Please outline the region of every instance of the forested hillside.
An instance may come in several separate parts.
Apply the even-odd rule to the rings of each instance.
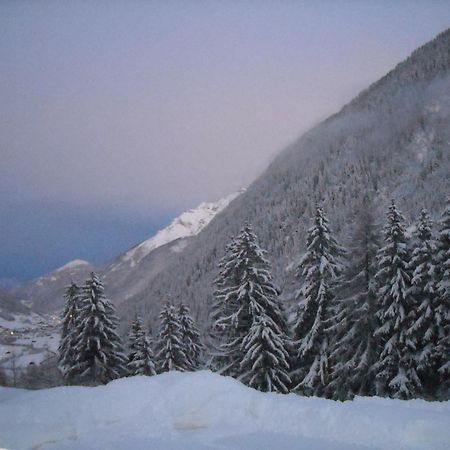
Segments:
[[[420,48],[383,78],[363,92],[337,114],[315,127],[281,153],[262,176],[213,220],[206,229],[188,243],[187,248],[141,291],[119,306],[120,315],[129,317],[137,310],[146,318],[151,320],[156,317],[164,301],[185,301],[198,318],[205,319],[209,312],[213,289],[212,284],[217,274],[217,265],[231,236],[236,235],[246,221],[251,222],[262,246],[268,250],[276,283],[283,288],[283,297],[289,302],[298,284],[290,269],[305,251],[306,233],[318,202],[327,211],[331,228],[341,243],[347,244],[355,217],[369,207],[382,223],[385,208],[394,198],[410,224],[417,218],[422,207],[427,207],[433,217],[442,210],[445,198],[450,191],[450,31],[446,30],[432,41]]]

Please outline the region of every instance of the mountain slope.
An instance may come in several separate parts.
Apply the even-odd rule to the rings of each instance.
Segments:
[[[450,188],[450,29],[432,41],[420,48],[383,78],[363,92],[339,112],[311,130],[287,148],[251,186],[219,215],[198,235],[189,242],[185,251],[154,278],[148,281],[145,288],[120,305],[120,313],[128,318],[136,309],[149,318],[155,318],[162,302],[169,298],[175,301],[186,301],[203,323],[207,315],[217,263],[231,235],[235,235],[246,221],[251,221],[262,245],[269,251],[276,279],[284,289],[286,298],[294,288],[292,274],[287,268],[303,251],[306,231],[316,203],[321,202],[327,211],[333,228],[341,241],[345,240],[350,223],[361,208],[367,207],[365,196],[373,197],[381,221],[389,198],[396,198],[401,209],[412,219],[424,205],[436,216]]]
[[[117,305],[138,294],[144,290],[146,286],[171,264],[177,260],[190,241],[208,225],[212,219],[241,193],[236,192],[216,202],[210,203],[201,203],[197,208],[186,211],[176,218],[165,228],[157,232],[154,236],[138,245],[116,258],[100,271],[105,283],[107,293]]]
[[[83,260],[74,260],[48,274],[31,281],[14,292],[16,296],[29,305],[32,310],[41,313],[48,313],[60,309],[63,303],[64,288],[72,282],[80,283],[83,282],[94,268],[91,264]]]

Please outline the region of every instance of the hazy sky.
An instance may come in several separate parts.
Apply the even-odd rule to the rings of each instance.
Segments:
[[[450,25],[450,1],[232,1],[12,1],[2,0],[0,10],[0,278],[26,279],[38,275],[77,257],[100,263],[147,237],[185,208],[196,206],[201,200],[214,200],[250,183],[267,165],[272,157],[309,127],[334,112],[366,86],[379,78],[416,48]]]

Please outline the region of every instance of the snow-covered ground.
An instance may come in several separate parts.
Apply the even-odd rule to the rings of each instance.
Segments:
[[[24,369],[31,364],[38,365],[56,353],[58,348],[60,337],[60,321],[59,317],[52,315],[47,316],[32,313],[28,314],[20,314],[12,315],[11,319],[5,319],[0,316],[0,369],[4,370],[7,376],[11,379],[13,370],[20,370]]]
[[[9,388],[0,388],[0,448],[13,449],[85,449],[100,450],[181,449],[185,450],[224,449],[254,450],[283,449],[340,449],[344,450],[365,449],[448,449],[450,445],[450,402],[431,403],[420,400],[406,401],[375,398],[361,398],[343,403],[315,398],[304,398],[296,395],[264,394],[246,387],[232,379],[204,371],[195,373],[169,373],[151,377],[136,377],[118,380],[107,385],[93,388],[81,387],[62,387],[37,391],[31,391]]]

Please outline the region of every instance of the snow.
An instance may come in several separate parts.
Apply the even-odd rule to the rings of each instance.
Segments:
[[[447,449],[450,441],[450,402],[405,401],[376,398],[359,398],[344,403],[316,398],[306,398],[291,394],[287,395],[262,393],[246,387],[235,380],[205,371],[191,373],[172,372],[152,377],[134,377],[114,381],[103,387],[64,387],[35,391],[0,387],[0,447],[8,449],[82,449],[177,449],[190,450],[221,449],[260,450],[281,448],[317,450],[330,449]]]
[[[90,263],[84,260],[78,259],[76,259],[66,264],[55,270],[55,272],[59,272],[64,271],[71,269],[77,268],[81,266],[88,266],[91,264]]]
[[[8,371],[12,370],[13,365],[17,368],[24,368],[32,362],[35,364],[39,364],[50,356],[57,353],[60,337],[60,319],[56,316],[44,316],[33,313],[28,314],[17,314],[12,316],[12,320],[8,320],[0,317],[0,368],[5,369]]]
[[[178,239],[193,236],[197,234],[205,228],[216,215],[220,212],[234,199],[239,195],[241,191],[239,191],[221,199],[217,202],[203,202],[197,208],[188,210],[175,219],[165,228],[157,232],[154,236],[138,245],[126,253],[123,258],[125,261],[129,261],[132,267],[151,252],[157,248],[167,244]],[[173,251],[179,252],[185,248],[181,245],[172,249]]]

